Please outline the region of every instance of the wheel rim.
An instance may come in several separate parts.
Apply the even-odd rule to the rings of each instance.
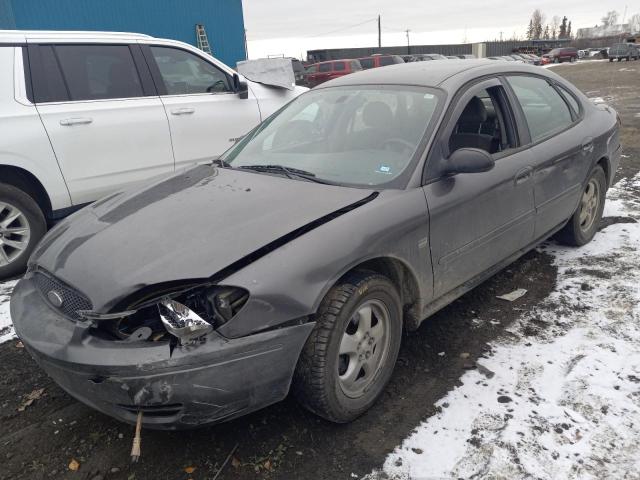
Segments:
[[[338,373],[339,383],[344,394],[351,398],[357,398],[362,396],[374,380],[384,364],[388,355],[390,340],[390,316],[388,310],[384,304],[377,300],[368,300],[360,305],[347,324],[341,340],[338,363]]]
[[[13,262],[21,256],[28,247],[30,236],[30,227],[27,219],[24,213],[15,206],[5,202],[0,202],[0,266],[5,266]]]
[[[584,192],[581,200],[580,213],[579,217],[580,227],[583,232],[589,231],[592,227],[597,216],[600,202],[600,188],[599,184],[595,179],[591,179],[588,184]]]

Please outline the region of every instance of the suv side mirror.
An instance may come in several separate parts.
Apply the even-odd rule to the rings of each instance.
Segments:
[[[238,94],[240,99],[248,99],[248,85],[246,81],[240,79],[239,75],[236,73],[233,77],[234,87],[234,91]]]
[[[445,174],[472,173],[480,173],[490,171],[495,166],[495,162],[489,153],[483,150],[474,148],[462,148],[453,152],[446,162]]]

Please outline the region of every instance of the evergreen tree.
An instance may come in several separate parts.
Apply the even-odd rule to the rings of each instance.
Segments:
[[[565,39],[567,36],[567,17],[563,15],[562,24],[561,22],[558,38],[561,39]]]
[[[529,25],[527,29],[526,37],[528,40],[532,40],[533,38],[533,21],[534,20],[530,19]]]
[[[543,38],[547,40],[550,39],[550,32],[549,25],[546,25],[544,30],[543,37]]]
[[[568,39],[571,39],[572,37],[572,28],[571,21],[568,22],[568,23],[566,35]]]

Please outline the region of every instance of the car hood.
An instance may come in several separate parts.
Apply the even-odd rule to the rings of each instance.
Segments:
[[[297,235],[304,234],[316,225],[330,220],[337,213],[343,213],[375,196],[372,190],[327,185],[250,172],[202,165],[177,175],[154,182],[133,193],[120,192],[97,202],[77,213],[54,228],[38,246],[30,262],[30,267],[44,269],[89,297],[96,311],[105,312],[133,293],[145,287],[167,282],[209,278],[221,272],[231,273],[274,248],[278,248]]]

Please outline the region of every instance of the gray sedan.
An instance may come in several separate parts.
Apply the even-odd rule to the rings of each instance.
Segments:
[[[32,256],[26,276],[16,285],[10,308],[18,335],[43,369],[77,399],[121,420],[133,423],[141,413],[146,427],[185,428],[228,420],[283,399],[291,389],[306,408],[333,422],[349,422],[366,411],[378,399],[394,370],[403,330],[414,330],[428,317],[552,235],[569,245],[582,246],[595,236],[620,155],[619,119],[610,107],[592,104],[579,90],[555,74],[520,63],[479,60],[456,60],[391,66],[342,77],[303,94],[243,138],[220,159],[150,183],[136,191],[124,191],[107,197],[58,224],[43,240]]]

